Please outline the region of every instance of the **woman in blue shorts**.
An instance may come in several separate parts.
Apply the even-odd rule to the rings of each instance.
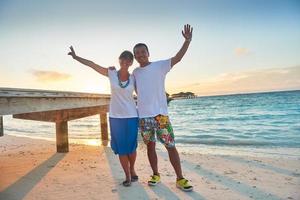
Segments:
[[[133,62],[133,54],[129,51],[123,51],[119,57],[120,70],[105,68],[89,60],[77,56],[72,46],[71,45],[69,54],[77,61],[92,68],[101,74],[108,77],[110,81],[111,91],[111,98],[109,112],[109,116],[111,139],[111,147],[115,154],[119,154],[119,159],[127,179],[123,183],[124,186],[130,186],[132,181],[137,181],[138,177],[136,174],[134,166],[136,158],[137,139],[138,127],[138,116],[135,102],[133,96],[133,92],[135,88],[135,83],[134,76],[127,71]]]

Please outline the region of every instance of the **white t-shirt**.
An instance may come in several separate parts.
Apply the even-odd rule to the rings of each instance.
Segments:
[[[137,96],[138,94],[137,103],[139,118],[152,117],[156,116],[160,114],[164,115],[168,115],[167,100],[165,89],[165,80],[166,74],[170,71],[171,67],[171,59],[167,59],[169,60],[164,60],[153,62],[148,65],[144,67],[140,67],[136,68],[133,72],[136,81],[137,89]]]
[[[116,70],[108,70],[108,76],[110,81],[111,91],[111,97],[109,109],[109,116],[115,118],[127,118],[138,117],[137,112],[136,105],[135,101],[133,97],[133,93],[134,89],[135,81],[134,77],[130,74],[129,79],[130,80],[129,85],[125,88],[121,88],[119,85],[118,77],[117,72]]]

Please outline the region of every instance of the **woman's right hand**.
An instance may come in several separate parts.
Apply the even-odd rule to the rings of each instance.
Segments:
[[[71,51],[67,54],[70,55],[71,55],[74,60],[76,57],[75,51],[74,50],[72,46],[70,48]]]

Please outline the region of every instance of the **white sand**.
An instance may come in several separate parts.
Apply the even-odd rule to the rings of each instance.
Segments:
[[[238,199],[300,199],[300,157],[289,157],[285,156],[277,157],[226,155],[198,152],[200,153],[181,153],[181,157],[184,174],[194,186],[194,192],[186,193],[181,191],[175,187],[175,174],[168,160],[166,152],[159,150],[159,167],[162,178],[162,183],[155,187],[148,187],[147,181],[151,173],[146,154],[144,144],[139,144],[136,168],[140,181],[127,188],[120,185],[124,177],[117,157],[111,151],[110,147],[78,145],[71,144],[69,154],[56,153],[55,142],[6,135],[0,138],[0,200],[21,199],[51,199],[55,200],[64,199],[140,199],[225,199],[233,200]]]

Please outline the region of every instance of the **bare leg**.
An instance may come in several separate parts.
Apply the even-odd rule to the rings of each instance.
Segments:
[[[128,155],[130,166],[130,172],[131,176],[136,176],[135,168],[134,167],[136,159],[137,153],[136,151],[134,152],[133,153]]]
[[[157,156],[155,148],[155,142],[150,141],[147,145],[147,151],[148,159],[149,161],[154,175],[159,175],[158,170],[158,165]]]
[[[130,181],[131,180],[130,175],[130,173],[129,168],[130,170],[128,155],[122,155],[124,156],[119,156],[119,158],[120,162],[125,174],[126,178],[126,180]]]
[[[183,178],[181,166],[180,159],[178,152],[176,148],[177,147],[166,147],[166,148],[168,151],[170,161],[174,169],[177,176],[177,180],[179,180]]]

